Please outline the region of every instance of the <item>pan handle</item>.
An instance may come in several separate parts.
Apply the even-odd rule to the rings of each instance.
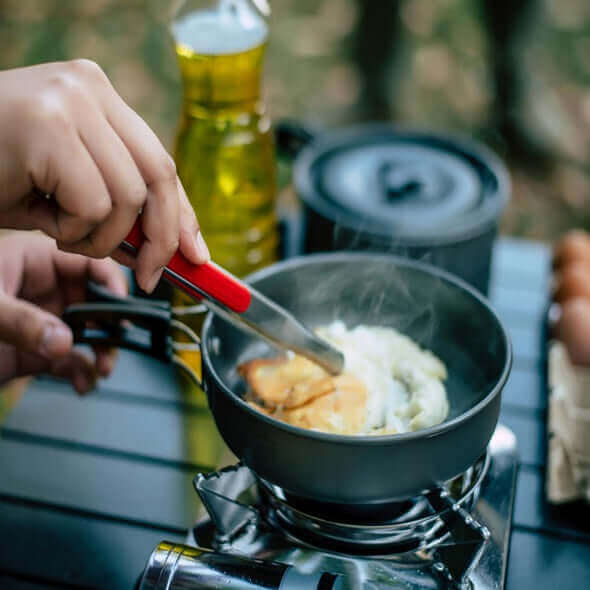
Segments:
[[[275,137],[278,155],[287,158],[294,159],[304,147],[305,147],[317,139],[317,132],[310,127],[302,124],[293,120],[281,120],[275,127]]]
[[[179,367],[202,389],[201,379],[195,372],[177,353],[183,350],[200,351],[200,340],[197,334],[185,324],[173,318],[171,309],[167,302],[153,301],[130,297],[120,297],[93,283],[89,283],[87,290],[87,302],[74,304],[67,307],[62,316],[63,321],[72,329],[74,343],[129,349],[149,356],[165,363],[171,363]],[[172,339],[171,333],[175,329],[188,337],[189,342],[180,342]]]
[[[124,348],[142,353],[164,362],[170,362],[172,358],[172,348],[169,341],[170,323],[171,317],[170,312],[150,306],[134,306],[118,303],[100,303],[71,304],[65,311],[62,318],[72,331],[75,343],[79,343]],[[123,319],[131,323],[123,324]]]

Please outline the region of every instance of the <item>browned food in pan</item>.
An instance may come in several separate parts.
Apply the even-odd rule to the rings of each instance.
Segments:
[[[330,376],[319,366],[301,356],[295,356],[291,358],[283,357],[272,359],[258,359],[245,363],[239,367],[239,372],[246,380],[253,395],[267,407],[276,407],[293,408],[303,404],[334,389]]]
[[[290,424],[298,427],[332,433],[345,434],[357,434],[364,430],[366,418],[366,412],[367,392],[365,386],[359,381],[353,377],[342,375],[331,379],[335,388],[330,392],[313,399],[308,403],[298,407],[277,412],[275,416]]]
[[[266,414],[295,426],[327,432],[343,434],[355,434],[363,431],[366,419],[367,390],[364,384],[356,378],[348,374],[330,376],[324,370],[302,357],[296,356],[291,358],[267,359],[256,359],[240,366],[239,371],[249,385],[248,400],[253,407]]]

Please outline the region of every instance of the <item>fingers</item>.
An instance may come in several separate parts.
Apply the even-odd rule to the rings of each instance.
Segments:
[[[181,252],[190,260],[198,264],[202,264],[210,260],[210,253],[201,233],[195,213],[190,203],[180,180],[177,177],[177,187],[180,197],[180,204],[181,208],[180,217],[180,226],[179,247]]]
[[[164,267],[169,261],[179,247],[179,203],[171,183],[159,183],[159,185],[150,187],[147,203],[142,215],[142,228],[145,240],[138,252],[136,260],[136,276],[139,286],[149,293],[155,288],[161,276]],[[163,231],[162,224],[163,218],[167,226]]]
[[[146,239],[138,254],[136,268],[138,284],[149,293],[155,286],[163,269],[178,248],[191,262],[202,263],[209,259],[207,248],[199,231],[197,220],[177,176],[174,162],[150,128],[119,96],[100,67],[85,59],[59,64],[51,64],[37,69],[34,97],[23,102],[24,119],[34,121],[17,137],[24,137],[24,176],[33,187],[56,197],[48,200],[32,194],[7,211],[8,221],[15,227],[41,229],[57,240],[60,249],[98,258],[113,254],[132,226],[139,211],[143,209],[143,229]],[[125,260],[117,253],[117,259]]]
[[[59,274],[65,284],[70,286],[70,290],[67,296],[67,303],[82,301],[84,298],[87,280],[93,281],[105,286],[113,293],[122,297],[126,296],[128,292],[128,284],[124,273],[120,266],[110,259],[99,260],[80,257],[60,253],[62,257],[67,259],[59,266]],[[99,376],[108,377],[114,368],[118,353],[116,349],[97,346],[94,349],[96,359],[95,366]],[[84,263],[84,268],[77,267],[79,263]]]
[[[57,359],[50,363],[47,372],[55,376],[69,380],[78,394],[82,394],[86,393],[95,387],[97,378],[97,370],[95,365],[89,357],[80,350],[72,350],[70,354],[63,358]]]
[[[70,329],[55,316],[25,301],[22,301],[0,293],[0,340],[15,346],[20,351],[34,353],[46,359],[58,359],[68,354],[72,348],[72,334]]]
[[[137,257],[136,275],[139,285],[147,292],[152,291],[159,279],[163,268],[169,261],[179,246],[182,252],[191,262],[202,263],[208,259],[208,254],[202,238],[198,239],[198,226],[195,216],[177,177],[174,162],[147,124],[121,100],[115,92],[103,98],[109,122],[121,138],[134,159],[148,187],[148,193],[143,215],[143,230],[146,240]]]
[[[22,171],[19,192],[35,189],[55,196],[51,200],[34,194],[17,198],[5,214],[12,227],[40,229],[57,240],[60,249],[99,258],[112,254],[131,228],[139,211],[143,208],[145,242],[140,250],[136,264],[138,284],[146,291],[152,291],[164,267],[178,248],[191,262],[202,263],[209,258],[196,218],[177,177],[174,162],[150,128],[117,94],[100,67],[84,59],[37,68],[36,75],[30,74],[35,87],[28,100],[20,100],[21,119],[28,124],[15,135],[22,144]],[[25,69],[20,75],[26,78],[30,70]]]
[[[59,318],[65,306],[71,303],[82,301],[85,296],[85,286],[88,280],[98,282],[120,296],[127,295],[127,283],[125,274],[119,265],[109,259],[98,260],[62,252],[56,249],[54,241],[39,234],[26,235],[22,232],[2,239],[3,250],[10,253],[0,266],[0,349],[2,378],[47,372],[70,379],[78,391],[85,391],[94,386],[97,375],[108,376],[113,369],[116,359],[116,350],[98,347],[92,362],[79,351],[73,349],[72,332]]]
[[[111,203],[111,211],[103,221],[88,235],[80,241],[66,245],[60,244],[63,249],[97,257],[104,257],[111,254],[127,236],[147,198],[147,187],[131,155],[122,141],[103,117],[98,116],[86,120],[80,130],[81,139],[101,174],[107,188]]]
[[[126,277],[120,266],[110,259],[97,260],[95,259],[87,259],[87,279],[103,285],[115,294],[123,297],[127,295],[128,291],[128,285]],[[116,349],[98,346],[94,347],[95,359],[95,369],[99,376],[104,377],[108,377],[111,373],[116,363],[118,352]]]
[[[87,282],[92,281],[103,285],[117,295],[125,296],[128,291],[127,280],[122,268],[111,259],[103,259],[99,260],[57,251],[54,256],[54,264],[58,277],[53,280],[60,283],[60,292],[65,295],[63,305],[83,301]],[[56,313],[62,313],[60,308]]]
[[[136,271],[137,282],[145,292],[151,292],[160,278],[163,268],[173,256],[179,245],[180,211],[180,201],[176,181],[176,170],[173,162],[147,124],[116,96],[111,102],[112,106],[108,113],[109,120],[130,151],[148,187],[148,194],[142,217],[142,229],[146,240],[137,254]]]
[[[68,127],[62,135],[56,133],[54,129],[48,129],[41,136],[39,149],[46,152],[33,158],[37,165],[32,167],[31,172],[32,181],[39,190],[55,196],[55,202],[45,200],[37,196],[32,196],[26,206],[29,228],[37,228],[64,244],[72,244],[86,237],[109,216],[112,208],[110,195],[101,173],[78,135]]]
[[[89,260],[89,278],[104,285],[114,293],[123,297],[127,295],[128,291],[128,284],[124,273],[120,266],[113,261],[114,260]],[[98,373],[101,377],[108,377],[112,372],[116,363],[118,355],[118,350],[113,348],[107,348],[96,346],[94,350],[96,358],[95,366]]]
[[[95,352],[95,360],[88,355],[86,351],[74,348],[67,354],[58,358],[49,359],[36,353],[18,353],[18,364],[15,373],[11,376],[29,376],[43,373],[69,380],[77,392],[81,394],[88,392],[96,386],[98,376],[106,377],[112,371],[117,352],[112,350]]]
[[[86,393],[95,387],[97,376],[97,371],[91,358],[83,351],[77,349],[73,349],[66,355],[57,359],[49,360],[34,353],[19,353],[19,358],[17,370],[15,376],[27,376],[45,373],[70,381],[76,391],[80,394]]]
[[[95,355],[95,367],[99,376],[106,378],[112,373],[116,363],[118,355],[118,350],[113,348],[108,348],[97,346],[93,347]]]
[[[98,260],[88,259],[88,279],[103,285],[115,294],[123,297],[128,294],[128,284],[125,274],[119,265],[110,259]]]

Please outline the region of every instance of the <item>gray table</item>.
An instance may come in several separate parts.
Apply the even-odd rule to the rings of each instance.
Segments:
[[[115,373],[90,397],[78,399],[65,384],[47,379],[36,379],[2,427],[0,443],[0,588],[36,590],[50,588],[98,588],[112,590],[131,589],[153,547],[162,539],[182,541],[200,506],[190,483],[195,473],[219,461],[219,445],[202,398],[181,393],[169,368],[128,353],[122,353]],[[543,319],[548,289],[549,250],[543,245],[506,239],[499,241],[495,251],[491,298],[512,335],[515,353],[514,369],[503,398],[502,421],[517,433],[521,456],[507,586],[509,590],[582,588],[590,585],[590,520],[587,507],[579,505],[550,509],[544,501],[545,425],[546,400],[543,351]]]

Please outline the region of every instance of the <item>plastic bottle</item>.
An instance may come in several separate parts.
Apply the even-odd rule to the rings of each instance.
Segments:
[[[183,84],[182,114],[175,149],[175,159],[179,176],[198,217],[201,229],[214,261],[239,277],[276,261],[278,255],[278,229],[275,211],[276,187],[276,160],[270,122],[261,97],[263,61],[268,37],[264,0],[187,0],[182,3],[173,20],[172,31]],[[180,386],[185,396],[203,406],[198,427],[187,430],[187,448],[193,462],[214,468],[225,449],[206,405],[205,396],[196,385],[179,374]],[[182,359],[199,373],[201,360],[199,352],[181,352]],[[187,306],[196,303],[179,291],[174,289],[171,302],[176,306]],[[186,321],[198,334],[203,319],[186,316]]]
[[[175,19],[172,27],[183,84],[183,112],[175,150],[175,157],[179,175],[195,210],[214,261],[238,276],[243,276],[276,260],[278,247],[278,231],[275,210],[276,187],[275,156],[270,124],[261,96],[262,65],[268,39],[268,26],[264,17],[254,4],[247,0],[220,0],[216,2],[186,1]]]

